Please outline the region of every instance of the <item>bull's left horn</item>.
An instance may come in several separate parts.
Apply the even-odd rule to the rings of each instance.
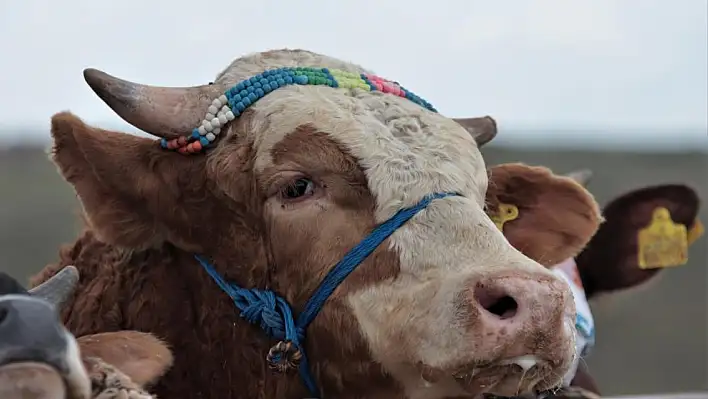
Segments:
[[[79,280],[79,273],[75,266],[66,266],[52,277],[41,284],[27,291],[29,295],[43,299],[54,305],[55,307],[60,308],[63,304],[75,290]]]
[[[142,85],[117,78],[99,70],[89,68],[84,70],[83,74],[86,81],[95,93],[114,111],[124,120],[134,126],[146,132],[156,136],[168,139],[189,135],[194,128],[199,126],[213,100],[219,97],[223,92],[221,85],[216,84],[190,87],[161,87]]]
[[[587,186],[593,175],[592,171],[588,169],[582,169],[570,172],[564,176],[569,177],[574,180],[578,183],[583,186]]]
[[[453,118],[453,120],[459,124],[471,134],[479,147],[481,147],[492,140],[497,134],[497,126],[495,120],[489,116],[484,117],[466,118]]]

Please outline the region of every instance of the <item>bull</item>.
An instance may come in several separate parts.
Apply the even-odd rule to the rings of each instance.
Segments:
[[[64,328],[58,318],[57,309],[71,292],[78,279],[77,269],[69,266],[41,285],[28,291],[9,275],[0,272],[0,398],[7,399],[153,399],[143,388],[164,374],[172,363],[172,354],[167,346],[152,335],[133,331],[123,331],[90,335],[76,338]]]
[[[539,263],[576,255],[596,231],[602,218],[593,196],[570,178],[554,175],[547,169],[518,166],[513,173],[532,176],[531,186],[509,174],[505,184],[490,177],[478,148],[496,135],[496,124],[490,117],[454,119],[440,115],[430,103],[396,83],[376,76],[357,65],[305,50],[278,50],[247,55],[234,60],[211,84],[185,88],[152,87],[123,80],[94,69],[84,71],[85,80],[103,101],[129,124],[158,137],[157,141],[89,126],[68,111],[51,118],[52,158],[82,204],[87,228],[77,241],[61,250],[59,262],[44,269],[33,281],[40,284],[66,264],[75,264],[83,278],[63,313],[64,322],[75,335],[131,329],[153,333],[176,349],[174,367],[154,386],[154,393],[163,398],[296,398],[309,397],[366,398],[431,398],[470,397],[486,392],[508,395],[556,387],[576,359],[574,330],[575,310],[569,284]],[[567,219],[552,218],[529,228],[528,240],[543,239],[544,250],[531,258],[512,246],[486,212],[485,201],[491,188],[500,196],[507,190],[528,190],[540,205],[531,211],[541,218],[552,207]]]

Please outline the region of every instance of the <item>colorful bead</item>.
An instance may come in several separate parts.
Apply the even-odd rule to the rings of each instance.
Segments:
[[[281,87],[295,84],[300,85],[320,85],[334,88],[357,89],[367,91],[377,91],[405,98],[433,112],[438,112],[428,102],[402,87],[396,82],[392,82],[375,75],[354,73],[336,69],[303,67],[284,67],[266,71],[237,83],[211,102],[206,111],[205,117],[198,127],[194,128],[189,136],[183,136],[173,140],[160,139],[160,146],[165,149],[176,150],[183,154],[197,153],[205,149],[214,142],[224,126],[238,117],[251,105],[272,91]]]

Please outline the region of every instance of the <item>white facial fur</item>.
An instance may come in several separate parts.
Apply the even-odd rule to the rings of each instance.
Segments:
[[[355,157],[366,175],[369,188],[376,201],[376,221],[385,221],[401,208],[414,205],[429,193],[456,192],[462,196],[436,200],[391,236],[388,246],[400,255],[400,275],[393,281],[386,281],[352,294],[348,299],[371,348],[372,355],[403,383],[410,397],[430,398],[461,394],[458,387],[450,378],[428,383],[409,365],[418,362],[435,367],[444,367],[466,361],[473,361],[482,344],[472,339],[455,298],[467,289],[471,281],[493,273],[524,271],[560,281],[553,274],[512,247],[485,213],[483,207],[488,178],[483,158],[470,134],[451,119],[431,112],[406,99],[382,93],[308,86],[289,86],[269,94],[252,106],[253,117],[234,121],[229,133],[250,132],[257,152],[255,169],[262,170],[272,164],[271,149],[287,135],[302,125],[309,124],[327,134]],[[216,80],[233,84],[267,69],[286,66],[306,66],[336,68],[352,72],[367,72],[360,67],[324,56],[302,51],[261,53],[240,58],[229,66]],[[572,351],[572,332],[568,338],[569,355]]]

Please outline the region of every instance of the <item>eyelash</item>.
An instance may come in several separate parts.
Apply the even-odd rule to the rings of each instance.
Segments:
[[[279,194],[282,201],[289,202],[295,202],[304,200],[312,196],[317,188],[314,182],[310,178],[302,177],[291,181],[280,189]]]

